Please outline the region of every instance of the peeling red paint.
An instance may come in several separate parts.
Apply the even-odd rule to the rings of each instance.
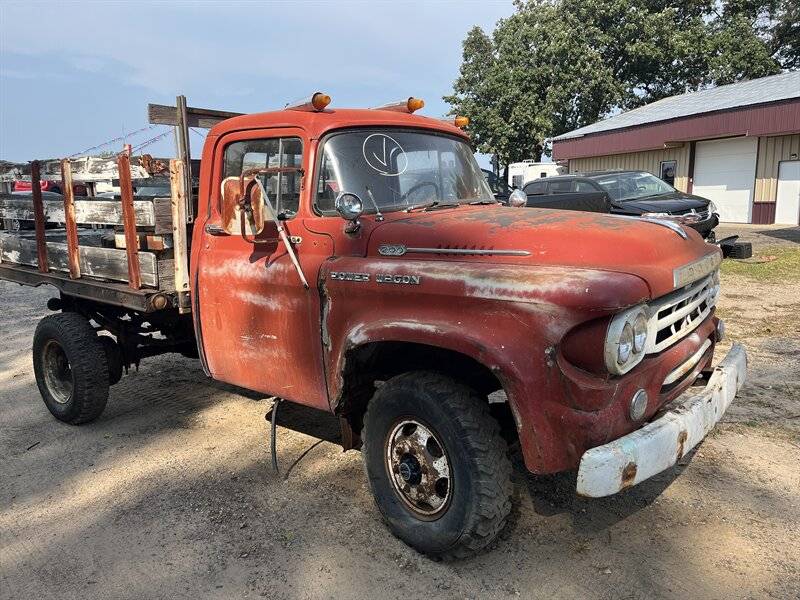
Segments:
[[[312,208],[318,142],[323,133],[336,128],[362,126],[410,126],[463,136],[463,132],[434,119],[377,111],[326,111],[322,113],[282,112],[233,118],[212,129],[203,153],[197,223],[194,228],[191,265],[196,318],[209,371],[217,379],[315,407],[340,412],[355,405],[351,377],[363,377],[352,353],[392,341],[446,350],[480,364],[503,386],[515,421],[526,463],[531,472],[548,473],[576,467],[583,452],[638,428],[628,417],[629,398],[640,388],[648,391],[647,419],[692,383],[689,378],[665,392],[660,389],[665,376],[710,338],[713,346],[696,367],[705,369],[713,355],[714,312],[689,336],[620,377],[583,371],[565,357],[562,341],[569,331],[673,290],[673,269],[716,251],[691,230],[686,240],[661,225],[589,213],[469,205],[433,212],[387,213],[383,222],[365,214],[357,233],[346,233],[343,219],[317,215]],[[205,226],[220,224],[221,162],[225,145],[237,140],[289,135],[302,139],[304,151],[299,213],[284,223],[288,234],[300,240],[294,247],[311,289],[305,290],[271,222],[257,236],[211,235]],[[424,249],[515,250],[517,255],[426,253]],[[399,256],[383,256],[378,249],[384,244],[416,249]],[[606,335],[601,326],[595,337]]]

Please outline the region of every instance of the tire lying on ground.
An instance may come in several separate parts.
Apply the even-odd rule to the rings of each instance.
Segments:
[[[370,402],[364,418],[363,453],[369,483],[377,505],[390,530],[403,541],[423,553],[448,559],[471,556],[487,546],[504,527],[511,508],[511,466],[498,423],[490,415],[487,401],[470,388],[448,377],[432,372],[411,372],[392,378],[379,388]]]
[[[47,408],[53,416],[62,421],[76,425],[94,420],[102,413],[106,405],[109,391],[109,372],[107,356],[103,344],[86,318],[76,313],[66,312],[45,317],[38,323],[33,340],[33,364],[37,385]]]

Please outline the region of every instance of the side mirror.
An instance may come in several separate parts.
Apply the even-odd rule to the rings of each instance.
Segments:
[[[526,206],[527,202],[527,195],[523,191],[519,189],[515,189],[509,196],[508,201],[508,205],[512,207],[522,207]]]
[[[336,197],[335,204],[335,208],[339,215],[349,223],[345,229],[346,233],[355,233],[360,227],[359,219],[363,211],[363,204],[360,198],[355,193],[343,192]]]
[[[259,187],[251,176],[242,180],[238,177],[228,177],[221,182],[221,208],[222,226],[226,233],[231,235],[252,236],[260,234],[264,230],[265,220],[264,202]]]

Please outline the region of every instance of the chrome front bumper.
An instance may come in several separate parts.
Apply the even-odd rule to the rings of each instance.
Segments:
[[[743,347],[735,343],[729,353],[714,370],[706,386],[701,393],[690,397],[644,427],[605,445],[591,449],[583,454],[578,472],[577,494],[588,497],[605,497],[637,484],[671,467],[703,439],[722,417],[746,378],[747,356]]]

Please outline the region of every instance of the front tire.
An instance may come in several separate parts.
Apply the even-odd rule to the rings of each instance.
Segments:
[[[445,558],[463,558],[474,554],[485,548],[504,527],[511,508],[511,466],[498,424],[489,413],[487,402],[472,389],[448,377],[433,372],[413,372],[394,377],[379,388],[370,403],[364,418],[363,452],[369,483],[377,505],[390,530],[400,539],[424,554]]]
[[[48,316],[40,321],[35,332],[33,342],[33,364],[37,385],[47,408],[56,419],[75,425],[94,420],[102,413],[106,405],[109,391],[109,372],[106,353],[100,340],[87,319],[77,313],[67,312]]]

